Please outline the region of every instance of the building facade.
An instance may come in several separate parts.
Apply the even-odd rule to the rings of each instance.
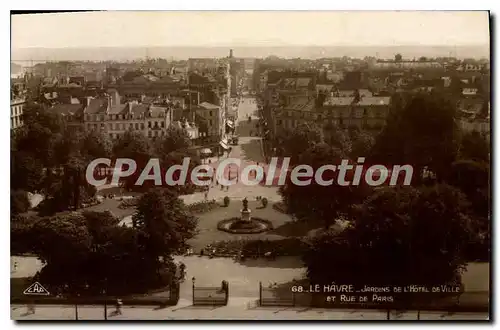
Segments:
[[[11,129],[16,129],[22,126],[23,122],[22,118],[24,111],[24,107],[26,103],[26,99],[23,97],[13,97],[10,101],[10,109],[11,125]]]
[[[84,126],[86,130],[97,130],[109,135],[110,139],[115,139],[122,135],[127,131],[135,131],[140,132],[146,136],[153,139],[158,137],[165,136],[167,128],[172,124],[172,113],[168,107],[152,105],[153,104],[141,104],[135,101],[124,103],[115,103],[111,97],[106,98],[100,98],[90,99],[84,110]]]

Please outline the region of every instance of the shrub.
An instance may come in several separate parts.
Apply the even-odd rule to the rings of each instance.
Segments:
[[[266,208],[268,204],[268,202],[267,198],[263,198],[261,201],[263,208]]]
[[[252,239],[235,240],[215,242],[210,245],[210,248],[215,248],[217,252],[216,254],[223,256],[232,256],[239,255],[241,251],[245,256],[252,257],[264,257],[265,253],[272,251],[275,256],[301,256],[306,250],[308,244],[299,238],[286,238],[284,239],[274,240]]]
[[[132,198],[128,199],[122,199],[121,203],[119,204],[118,208],[123,209],[131,208],[136,206],[139,199],[137,198]]]
[[[228,206],[230,202],[230,198],[227,196],[225,196],[223,202],[224,200],[224,206],[227,207],[228,207]]]
[[[220,206],[215,200],[210,200],[212,201],[203,201],[190,204],[187,206],[188,210],[195,214],[200,214],[208,212],[217,208]]]
[[[28,197],[27,192],[21,190],[17,190],[12,192],[11,193],[11,210],[12,214],[17,214],[27,212],[30,207],[30,202]]]

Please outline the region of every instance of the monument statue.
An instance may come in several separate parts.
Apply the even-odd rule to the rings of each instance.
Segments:
[[[240,210],[241,214],[241,220],[249,222],[251,219],[251,215],[250,217],[251,212],[249,208],[248,207],[248,201],[246,197],[242,200],[243,208],[244,209]]]

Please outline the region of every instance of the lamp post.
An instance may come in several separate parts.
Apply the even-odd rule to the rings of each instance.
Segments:
[[[104,320],[107,320],[107,304],[106,289],[103,289],[104,301]]]
[[[195,281],[196,281],[195,277],[192,277],[192,296],[193,304],[194,306],[195,298]]]
[[[80,296],[80,294],[77,294],[77,301],[75,303],[75,320],[78,321],[78,300]]]

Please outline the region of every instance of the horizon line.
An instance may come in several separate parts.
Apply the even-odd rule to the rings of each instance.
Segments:
[[[241,44],[217,44],[211,45],[207,44],[203,45],[180,44],[170,45],[146,45],[100,46],[76,46],[54,47],[35,46],[14,48],[11,47],[11,50],[33,49],[37,48],[50,49],[84,48],[139,48],[174,47],[208,47],[221,48],[240,47],[249,48],[253,47],[257,48],[264,47],[451,47],[470,47],[475,46],[490,47],[490,43],[486,44],[482,43],[471,43],[450,45],[442,44],[397,44],[399,45],[381,44],[364,45],[360,44],[285,44],[265,45],[264,42],[251,45],[241,42]]]

